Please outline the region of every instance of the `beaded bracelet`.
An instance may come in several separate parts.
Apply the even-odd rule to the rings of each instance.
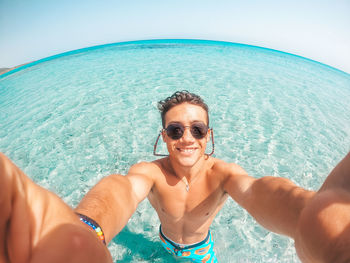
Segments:
[[[96,233],[99,239],[106,245],[104,233],[103,233],[102,229],[97,222],[90,218],[82,214],[78,213],[75,213],[79,216],[80,220],[81,221],[91,227]]]

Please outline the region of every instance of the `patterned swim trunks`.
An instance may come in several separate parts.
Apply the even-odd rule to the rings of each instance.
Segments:
[[[217,263],[217,259],[213,250],[214,243],[210,231],[208,233],[207,237],[201,242],[189,245],[179,244],[174,242],[168,238],[164,235],[160,225],[159,234],[160,238],[162,242],[163,247],[171,254],[181,258],[190,260],[192,262],[215,263]]]

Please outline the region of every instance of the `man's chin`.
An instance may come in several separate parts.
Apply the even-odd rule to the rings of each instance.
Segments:
[[[194,166],[199,159],[198,156],[191,156],[189,157],[180,157],[176,158],[179,164],[184,167],[190,167]]]

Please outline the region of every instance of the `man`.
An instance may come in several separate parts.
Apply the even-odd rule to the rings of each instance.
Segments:
[[[171,253],[177,256],[199,262],[216,262],[211,234],[209,228],[215,216],[229,196],[242,206],[264,227],[274,232],[294,238],[297,252],[303,262],[350,262],[350,171],[350,153],[345,157],[331,173],[318,193],[301,189],[285,178],[265,177],[258,179],[248,176],[242,168],[235,164],[229,164],[205,154],[206,146],[212,135],[209,125],[208,108],[199,96],[184,91],[178,92],[158,104],[161,111],[163,128],[161,135],[167,146],[169,156],[150,163],[139,163],[132,166],[126,176],[111,175],[101,180],[83,199],[75,211],[80,214],[80,220],[65,204],[52,194],[34,184],[4,156],[0,159],[0,188],[9,190],[0,192],[1,215],[0,220],[0,239],[2,262],[111,262],[110,257],[102,241],[108,242],[120,232],[136,209],[138,204],[147,197],[159,216],[160,222],[160,237],[162,245]]]

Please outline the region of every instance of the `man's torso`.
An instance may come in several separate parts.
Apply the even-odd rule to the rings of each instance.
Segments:
[[[209,158],[205,161],[200,173],[190,181],[188,192],[186,189],[186,183],[171,171],[168,159],[166,158],[151,163],[157,166],[154,177],[155,182],[148,196],[150,202],[157,212],[162,226],[162,231],[167,237],[176,242],[182,244],[190,244],[198,242],[202,240],[207,236],[209,228],[214,218],[223,205],[226,200],[228,195],[223,189],[223,184],[225,180],[225,175],[220,170],[220,161],[214,158]]]

